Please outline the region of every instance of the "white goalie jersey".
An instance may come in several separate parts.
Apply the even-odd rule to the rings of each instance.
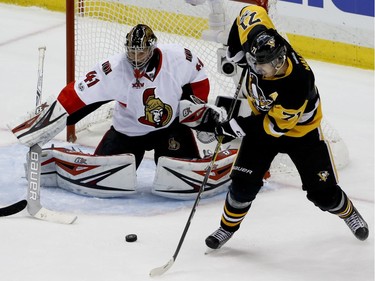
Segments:
[[[125,53],[116,55],[98,64],[89,72],[74,83],[74,87],[68,85],[60,94],[58,99],[67,111],[70,114],[87,105],[97,102],[113,100],[117,101],[113,116],[113,126],[117,131],[130,136],[137,136],[146,134],[164,127],[168,127],[179,114],[179,104],[183,94],[183,87],[188,87],[192,94],[206,102],[209,91],[209,83],[202,62],[186,48],[173,44],[171,45],[161,45],[154,51],[158,53],[159,61],[152,70],[147,72],[141,77],[135,78],[133,68],[126,58]]]

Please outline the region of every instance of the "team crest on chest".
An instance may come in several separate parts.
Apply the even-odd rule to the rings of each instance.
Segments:
[[[257,109],[257,110],[265,112],[270,110],[273,104],[274,100],[277,96],[277,94],[275,93],[271,94],[271,98],[266,96],[263,91],[259,86],[258,81],[258,77],[255,75],[251,74],[251,83],[250,88],[251,86],[250,95],[250,99],[253,104]]]
[[[147,89],[143,92],[143,97],[144,111],[145,115],[139,118],[138,117],[138,121],[143,124],[155,127],[155,128],[162,127],[168,124],[172,117],[172,107],[169,105],[164,103],[160,98],[156,98],[155,93],[155,88],[151,88]]]

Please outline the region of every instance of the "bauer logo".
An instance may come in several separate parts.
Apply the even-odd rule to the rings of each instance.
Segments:
[[[31,152],[30,155],[30,165],[29,184],[29,199],[34,200],[34,201],[38,199],[38,172],[39,166],[38,168],[39,162],[39,157],[38,153],[34,152]]]
[[[306,5],[305,3],[307,2],[307,5],[311,7],[326,8],[327,3],[330,2],[338,9],[343,12],[348,13],[354,14],[374,17],[374,0],[310,0],[306,1],[302,0],[281,0],[281,1],[293,3],[297,4]]]
[[[232,170],[233,170],[244,173],[248,174],[252,174],[253,172],[252,170],[242,167],[237,166],[233,166]]]

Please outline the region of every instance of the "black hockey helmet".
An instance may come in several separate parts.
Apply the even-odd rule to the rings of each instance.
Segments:
[[[151,58],[153,54],[155,47],[156,49],[157,38],[154,33],[150,27],[144,24],[138,24],[132,28],[126,37],[126,41],[125,45],[127,56],[128,61],[136,68],[141,69],[145,67]]]
[[[263,64],[270,63],[277,59],[285,59],[286,51],[286,46],[283,38],[273,29],[268,29],[263,31],[257,35],[251,43],[249,48],[247,58],[251,59],[252,63],[259,64]]]

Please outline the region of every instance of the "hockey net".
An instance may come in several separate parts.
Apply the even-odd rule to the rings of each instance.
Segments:
[[[140,23],[149,25],[153,30],[158,38],[158,43],[177,43],[190,49],[204,62],[211,86],[209,102],[215,102],[217,95],[230,96],[235,92],[238,78],[225,76],[218,70],[218,50],[222,48],[229,30],[233,21],[243,7],[249,4],[258,4],[268,8],[269,13],[277,28],[285,35],[280,27],[280,21],[277,15],[276,0],[249,0],[245,1],[207,0],[203,4],[194,6],[187,3],[183,0],[82,0],[67,1],[67,82],[73,81],[84,74],[99,61],[119,52],[124,52],[124,43],[126,35],[133,26]],[[75,125],[67,128],[67,141],[74,141],[89,131],[103,135],[111,123],[113,103],[108,103],[98,109]],[[336,131],[325,121],[323,125],[326,138],[333,146],[333,153],[338,167],[344,167],[348,162],[348,154],[344,143]],[[271,170],[272,174],[296,174],[294,166],[286,155],[280,155],[274,162]]]

